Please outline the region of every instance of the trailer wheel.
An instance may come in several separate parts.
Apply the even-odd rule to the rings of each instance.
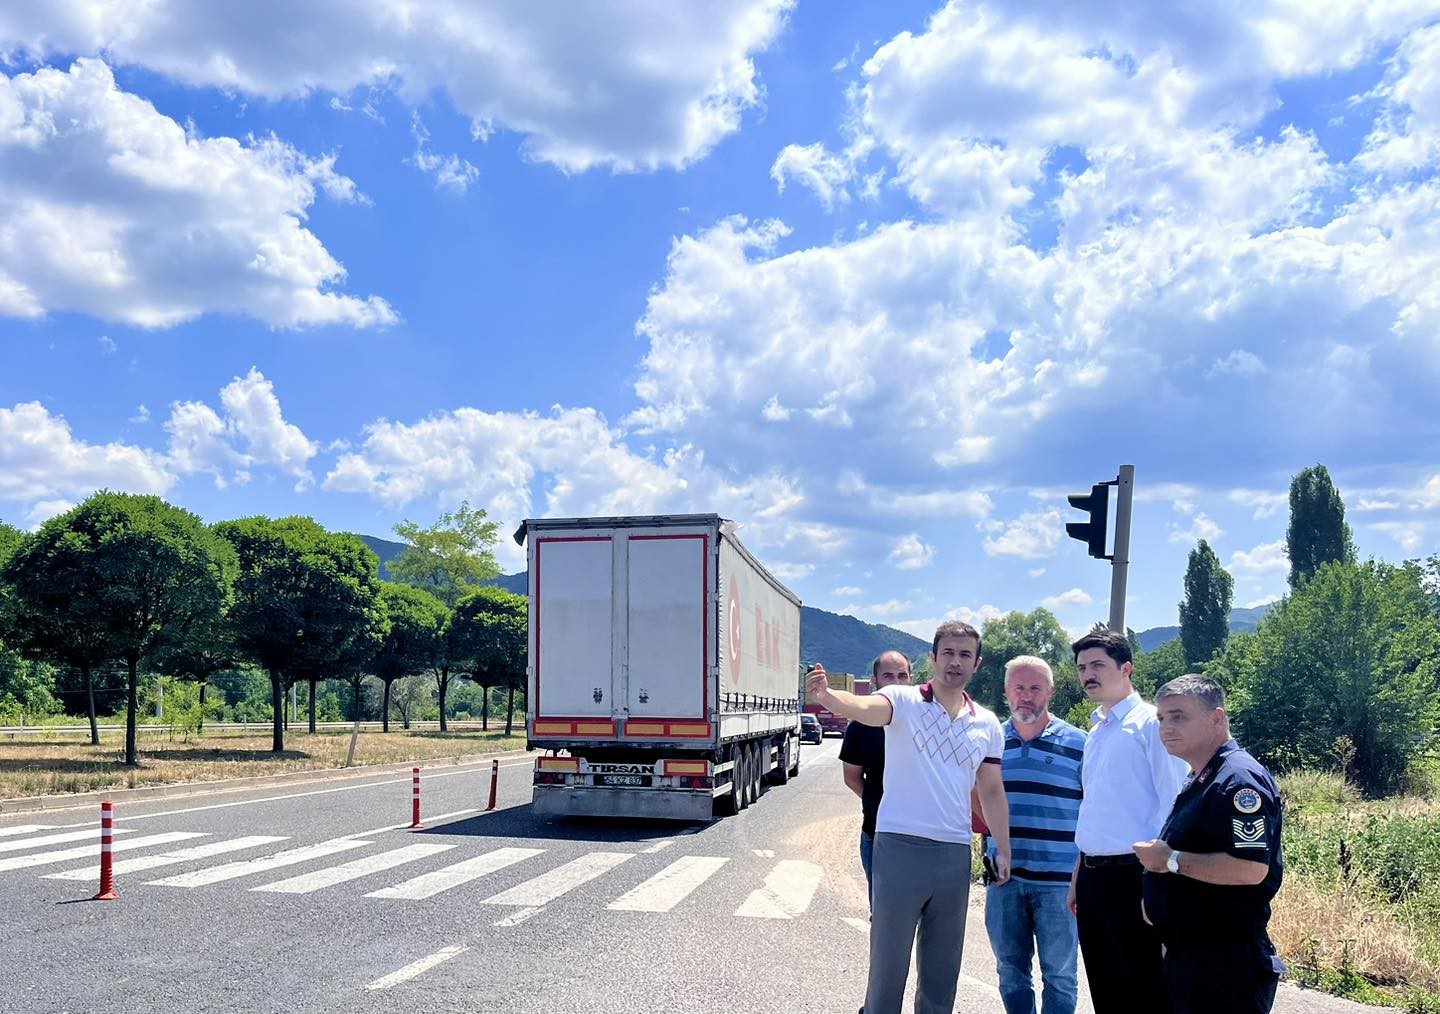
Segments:
[[[751,780],[751,755],[747,744],[741,743],[735,749],[735,768],[736,796],[741,810],[748,808],[753,800]]]
[[[751,790],[750,801],[753,805],[764,793],[764,777],[768,743],[761,741],[752,741],[750,750],[751,760]]]
[[[783,785],[788,783],[791,772],[793,747],[793,739],[788,734],[781,738],[778,747],[778,762],[773,772],[773,780],[776,785]]]

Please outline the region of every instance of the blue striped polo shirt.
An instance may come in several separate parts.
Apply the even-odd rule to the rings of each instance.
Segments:
[[[1074,840],[1082,794],[1081,767],[1086,733],[1054,716],[1038,736],[1027,742],[1018,735],[1011,719],[1003,724],[1004,744],[1002,771],[1009,806],[1012,876],[1025,880],[1068,884],[1078,855]],[[992,838],[987,842],[987,851],[993,859],[995,846]]]

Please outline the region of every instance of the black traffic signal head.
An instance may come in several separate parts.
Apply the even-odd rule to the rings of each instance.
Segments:
[[[1066,532],[1070,537],[1087,543],[1090,556],[1103,559],[1108,558],[1105,549],[1107,530],[1109,483],[1100,483],[1093,486],[1090,494],[1073,494],[1066,497],[1070,505],[1089,514],[1089,522],[1070,522],[1066,524]]]

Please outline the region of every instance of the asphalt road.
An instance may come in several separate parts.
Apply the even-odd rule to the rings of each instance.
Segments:
[[[863,1000],[868,928],[856,844],[859,804],[841,783],[836,738],[803,749],[801,774],[741,814],[703,827],[636,822],[550,821],[529,811],[530,758],[502,761],[498,810],[485,814],[489,762],[423,775],[424,830],[410,831],[410,777],[402,775],[131,802],[116,806],[117,902],[90,902],[96,888],[98,807],[0,816],[0,955],[0,1012],[315,1011],[697,1012],[850,1012]],[[973,902],[957,1010],[966,1014],[1001,1010],[977,890]],[[1276,1011],[1310,1014],[1372,1009],[1284,986]]]

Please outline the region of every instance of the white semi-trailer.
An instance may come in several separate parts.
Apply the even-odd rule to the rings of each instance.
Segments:
[[[758,798],[766,781],[784,783],[799,770],[799,717],[804,699],[799,654],[800,602],[738,543],[731,523],[713,515],[526,520],[514,536],[528,546],[529,628],[527,731],[529,746],[549,752],[535,761],[534,811],[557,815],[660,817],[698,821],[744,809]]]

